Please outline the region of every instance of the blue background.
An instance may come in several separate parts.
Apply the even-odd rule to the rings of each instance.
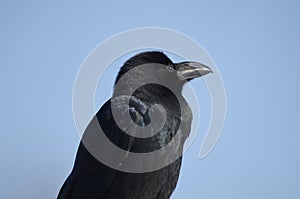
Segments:
[[[62,183],[71,170],[79,141],[72,115],[72,90],[77,71],[83,60],[96,45],[112,35],[133,28],[151,26],[171,28],[189,35],[206,48],[220,70],[225,84],[227,95],[227,116],[222,136],[210,155],[200,161],[198,154],[209,118],[205,116],[209,102],[202,80],[197,80],[192,83],[193,88],[199,84],[199,92],[206,93],[200,103],[203,108],[203,125],[194,143],[185,155],[180,179],[172,198],[243,199],[287,198],[295,199],[300,197],[300,169],[299,86],[300,14],[298,1],[257,1],[162,1],[154,0],[144,2],[140,1],[53,1],[49,2],[35,1],[12,1],[0,3],[0,87],[1,91],[0,106],[0,198],[55,198]],[[109,96],[118,67],[107,74],[110,78],[103,91],[103,96]],[[97,107],[104,103],[97,92]]]

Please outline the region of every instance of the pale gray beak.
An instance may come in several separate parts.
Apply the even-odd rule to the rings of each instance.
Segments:
[[[189,81],[195,78],[201,77],[205,75],[214,72],[209,67],[203,64],[196,62],[183,62],[179,63],[176,63],[176,69],[178,73],[178,76],[181,78]]]

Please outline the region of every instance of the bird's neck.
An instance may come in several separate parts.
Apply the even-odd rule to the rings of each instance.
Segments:
[[[115,89],[113,95],[115,97],[122,95],[134,96],[139,99],[143,101],[149,101],[151,102],[158,101],[171,98],[177,98],[182,97],[182,87],[167,88],[167,87],[157,84],[147,84],[138,88],[134,91],[132,92],[133,89],[130,88],[130,86],[122,86],[122,88]]]

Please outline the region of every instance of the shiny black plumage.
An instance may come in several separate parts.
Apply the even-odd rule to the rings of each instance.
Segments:
[[[128,60],[121,69],[116,79],[116,83],[130,70],[142,64],[153,63],[162,64],[172,69],[169,71],[164,71],[157,72],[156,65],[150,66],[151,70],[145,74],[143,70],[138,71],[117,89],[117,83],[112,98],[103,105],[92,120],[84,134],[78,150],[73,170],[63,185],[58,196],[59,199],[97,199],[168,199],[171,195],[176,186],[180,170],[182,160],[181,156],[184,142],[190,131],[192,117],[192,113],[189,106],[181,94],[184,81],[178,77],[177,72],[181,66],[180,64],[174,64],[167,56],[160,52],[145,52],[137,55]],[[158,150],[171,143],[171,153],[163,154],[162,162],[167,160],[177,154],[179,158],[166,167],[153,171],[142,173],[133,173],[116,170],[107,166],[96,159],[88,150],[85,144],[89,143],[97,145],[97,141],[93,137],[98,133],[92,130],[94,124],[100,124],[105,134],[113,144],[126,151],[137,153],[146,153]],[[153,136],[148,138],[138,138],[124,133],[116,123],[111,111],[112,103],[116,108],[119,115],[128,112],[135,123],[140,126],[146,126],[152,121],[149,112],[152,105],[159,104],[164,107],[167,118],[165,123],[160,132]],[[172,91],[163,85],[155,84],[148,84],[137,89],[131,96],[120,94],[117,91],[119,88],[122,92],[132,85],[132,81],[143,81],[144,78],[153,79],[157,78],[160,81],[171,81]],[[125,155],[119,161],[121,166],[131,159]],[[124,99],[129,99],[129,105],[118,103]],[[102,148],[100,153],[107,153]],[[175,135],[178,135],[175,141]],[[135,164],[144,164],[138,162]]]

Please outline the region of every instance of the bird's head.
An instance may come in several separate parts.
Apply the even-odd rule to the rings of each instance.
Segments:
[[[121,68],[117,76],[115,84],[115,91],[116,89],[116,85],[119,84],[119,80],[126,76],[125,81],[121,81],[121,85],[122,86],[118,85],[120,91],[126,90],[126,88],[139,83],[144,82],[149,82],[154,81],[161,85],[169,85],[168,88],[172,86],[172,91],[176,91],[181,92],[183,86],[186,82],[199,77],[200,77],[213,72],[208,66],[197,62],[191,62],[187,61],[178,63],[173,63],[164,53],[156,51],[151,52],[144,52],[136,55],[127,60]],[[154,89],[153,85],[147,87],[146,92],[154,94],[151,91],[152,87]],[[157,91],[165,89],[159,88],[160,89],[155,88],[155,93],[160,93]]]

